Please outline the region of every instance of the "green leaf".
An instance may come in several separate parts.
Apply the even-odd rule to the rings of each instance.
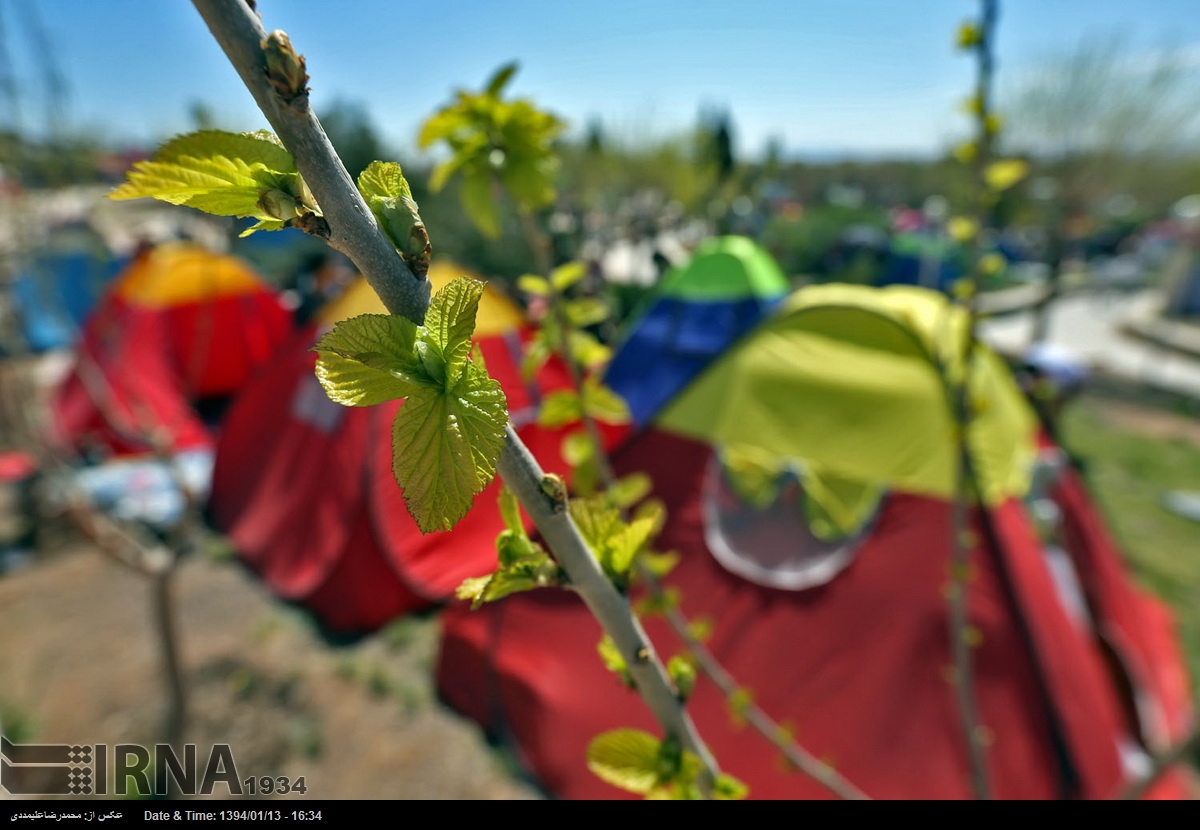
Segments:
[[[507,486],[502,486],[498,501],[502,519],[507,529],[516,534],[524,536],[526,532],[521,516],[520,506],[516,497]]]
[[[373,161],[360,175],[357,182],[358,191],[369,204],[374,199],[395,199],[403,196],[411,199],[411,191],[399,164],[389,162]]]
[[[518,277],[517,284],[518,289],[526,293],[536,296],[547,296],[549,293],[550,286],[546,279],[540,276],[529,274]]]
[[[608,568],[614,575],[626,575],[636,556],[654,535],[656,523],[654,519],[647,517],[630,522],[608,540],[607,548]]]
[[[569,505],[569,511],[581,534],[598,557],[612,536],[622,528],[619,511],[595,499],[573,499]]]
[[[477,607],[476,603],[482,601],[483,594],[492,578],[491,574],[483,576],[470,578],[465,579],[456,589],[455,594],[456,598],[460,600],[471,600],[473,609]]]
[[[643,795],[649,794],[659,783],[659,740],[648,733],[632,729],[617,729],[599,735],[590,742],[587,751],[587,763],[589,770],[606,782],[627,791]]]
[[[597,646],[597,650],[606,668],[619,676],[624,684],[630,688],[634,688],[635,684],[628,670],[628,666],[615,643],[608,634],[605,634]]]
[[[276,221],[294,218],[296,198],[307,191],[296,171],[294,159],[270,134],[239,134],[210,130],[176,137],[161,148],[153,160],[138,162],[127,176],[127,181],[110,193],[109,198],[120,200],[149,197],[179,205],[185,205],[216,215],[251,217],[263,220],[251,230],[277,229]],[[270,206],[293,201],[293,209],[285,215]],[[315,205],[305,204],[306,209],[315,210]],[[266,197],[278,190],[274,200]]]
[[[521,371],[522,379],[526,382],[531,381],[538,373],[548,360],[552,352],[540,330],[527,347],[521,363]]]
[[[635,606],[636,613],[640,616],[650,616],[662,614],[678,608],[681,598],[681,592],[676,586],[668,586],[660,592],[648,594],[640,599]]]
[[[492,97],[498,97],[506,85],[517,70],[519,65],[517,62],[512,62],[501,67],[492,77],[489,81],[486,87],[485,94]]]
[[[421,330],[423,342],[427,342],[445,363],[446,383],[450,388],[458,383],[466,365],[471,346],[471,336],[474,330],[478,305],[484,291],[485,283],[463,276],[452,281],[434,296],[426,313],[425,323]]]
[[[498,570],[490,579],[485,589],[472,607],[478,607],[478,604],[495,601],[516,593],[532,590],[540,587],[535,578],[525,573],[516,573],[505,570]]]
[[[619,395],[610,388],[590,378],[584,384],[583,393],[584,409],[586,413],[597,420],[616,425],[628,423],[631,418],[630,412],[626,403]]]
[[[611,350],[602,344],[589,333],[582,331],[571,331],[569,337],[569,343],[573,361],[588,369],[595,369],[607,363],[611,357]]]
[[[658,553],[648,552],[642,555],[642,562],[648,567],[652,574],[661,579],[668,575],[673,568],[677,565],[680,560],[680,555],[675,552],[672,551],[664,553]]]
[[[238,238],[245,238],[255,232],[262,230],[270,231],[281,230],[286,227],[286,222],[277,220],[273,220],[263,219],[240,233]]]
[[[505,441],[504,427],[507,422],[506,401],[498,383],[470,362],[454,390],[446,392],[425,388],[410,396],[399,412],[393,425],[393,472],[403,492],[408,507],[422,533],[451,529],[469,510],[475,494],[481,491],[495,476],[495,465]]]
[[[258,164],[275,173],[292,174],[297,172],[295,160],[278,139],[264,130],[252,133],[234,133],[217,130],[204,130],[172,138],[155,153],[155,160],[165,162],[178,161],[185,156],[200,159],[220,156],[229,159],[239,160],[246,165]]]
[[[620,508],[628,508],[645,498],[652,490],[652,482],[649,476],[644,473],[637,472],[624,477],[614,482],[605,495],[611,503]]]
[[[539,426],[552,429],[576,422],[580,419],[582,415],[579,396],[572,390],[556,390],[547,395],[539,412],[538,419]]]
[[[1009,189],[1026,177],[1029,167],[1028,163],[1019,159],[1001,159],[988,164],[983,172],[986,185],[993,191],[1001,191]]]
[[[534,211],[552,204],[557,196],[553,183],[553,175],[556,165],[545,159],[516,160],[510,152],[505,156],[506,162],[500,172],[502,182],[515,201],[527,210]]]
[[[569,504],[570,513],[585,540],[608,575],[623,583],[634,559],[656,532],[658,523],[656,517],[646,516],[627,523],[622,521],[619,510],[600,499],[573,499]]]
[[[312,349],[319,353],[316,374],[331,399],[349,406],[366,406],[406,397],[429,382],[413,351],[417,327],[405,318],[392,315],[362,315],[341,322],[319,339]]]
[[[610,315],[608,304],[600,298],[588,297],[574,299],[564,303],[564,309],[568,320],[574,327],[584,327],[597,324],[608,319]]]
[[[467,174],[462,183],[461,199],[468,216],[480,231],[486,236],[493,239],[497,238],[500,232],[498,215],[492,192],[490,175],[485,171]]]
[[[557,292],[564,292],[585,277],[587,272],[586,266],[582,262],[572,261],[559,266],[553,270],[550,276],[550,280]]]
[[[748,786],[736,778],[725,773],[721,773],[716,778],[713,788],[713,799],[718,800],[740,800],[745,799],[749,792]]]
[[[502,568],[508,568],[523,560],[541,556],[544,557],[544,552],[540,545],[532,541],[523,530],[519,532],[507,529],[499,534],[496,540],[498,559]]]
[[[572,467],[578,467],[594,459],[594,445],[584,430],[578,430],[565,435],[561,445],[561,454],[564,460]]]
[[[674,655],[669,660],[666,669],[676,687],[681,700],[685,701],[690,697],[696,681],[697,675],[695,666],[687,657],[680,655]]]
[[[182,160],[168,162],[144,161],[136,163],[127,176],[127,181],[108,195],[113,200],[123,200],[150,197],[178,205],[187,205],[191,200],[206,196],[205,203],[209,212],[224,211],[216,215],[256,215],[260,212],[258,201],[263,186],[248,166],[225,158],[203,159],[186,157]]]
[[[753,703],[753,693],[749,688],[741,687],[732,692],[727,699],[727,703],[731,719],[734,725],[739,728],[745,725],[747,712]]]
[[[469,154],[460,152],[435,167],[430,176],[429,185],[431,192],[439,193],[453,176],[460,171],[470,166],[479,166],[478,160]]]
[[[434,143],[440,140],[445,140],[454,134],[470,127],[471,120],[467,112],[460,108],[451,106],[434,114],[423,124],[418,137],[418,144],[421,149],[427,148]]]
[[[399,164],[389,162],[373,161],[359,177],[358,188],[381,228],[404,259],[419,277],[423,277],[427,271],[432,248],[427,231],[420,217],[417,204],[412,198],[410,189]]]

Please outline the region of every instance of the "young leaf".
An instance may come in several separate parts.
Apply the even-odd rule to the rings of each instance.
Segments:
[[[486,170],[468,172],[463,181],[461,195],[463,205],[469,217],[484,235],[493,239],[498,238],[500,230],[498,214],[492,193],[490,176]]]
[[[572,357],[578,364],[590,370],[598,368],[608,362],[611,357],[611,350],[602,344],[589,333],[582,331],[572,331],[569,335],[569,340]]]
[[[576,422],[581,418],[580,398],[573,390],[557,390],[548,394],[543,402],[538,418],[538,424],[543,427],[552,429]]]
[[[622,508],[628,508],[640,501],[648,495],[652,489],[652,482],[649,476],[644,473],[633,473],[614,482],[606,494],[607,499],[616,506]]]
[[[740,780],[730,775],[723,773],[717,776],[713,788],[713,798],[717,800],[740,800],[745,799],[749,792],[749,788]]]
[[[593,739],[587,748],[587,763],[589,770],[606,782],[624,790],[645,796],[659,785],[659,753],[660,741],[649,733],[632,729],[618,729],[601,734]]]
[[[404,493],[406,504],[423,533],[451,529],[469,510],[475,494],[481,491],[495,475],[495,465],[504,444],[504,427],[507,422],[506,401],[498,383],[468,362],[466,372],[453,390],[447,393],[425,387],[410,395],[393,423],[393,472]]]
[[[538,373],[548,360],[552,352],[540,331],[527,348],[521,363],[521,375],[524,382],[529,382]]]
[[[320,338],[313,348],[319,355],[316,370],[317,377],[331,399],[349,406],[366,406],[406,397],[429,382],[413,351],[416,326],[403,317],[388,315],[362,315],[341,322]]]
[[[446,383],[448,388],[456,385],[468,363],[467,359],[471,346],[471,336],[474,330],[478,305],[484,290],[484,282],[463,277],[454,280],[439,292],[432,301],[426,313],[425,324],[420,331],[426,334],[422,338],[444,361],[446,369]]]
[[[628,670],[627,663],[614,642],[609,635],[605,634],[597,646],[597,650],[606,668],[619,676],[624,684],[630,688],[634,688],[634,682]]]
[[[678,692],[680,699],[686,701],[690,696],[695,684],[697,676],[695,665],[686,657],[681,655],[673,655],[668,662],[667,670]]]
[[[194,200],[203,200],[207,211],[221,215],[257,216],[261,211],[257,203],[264,184],[257,179],[247,164],[221,157],[206,159],[185,157],[179,160],[167,162],[149,161],[137,162],[124,183],[108,195],[113,200],[123,200],[150,197],[178,205],[187,205]]]
[[[252,133],[233,133],[217,130],[205,130],[175,137],[160,148],[155,155],[155,160],[164,162],[177,161],[182,157],[207,158],[222,156],[228,159],[237,159],[248,165],[261,164],[265,169],[282,174],[295,174],[297,169],[293,157],[273,134],[263,130]]]
[[[517,283],[517,288],[528,294],[536,296],[547,296],[549,292],[549,284],[545,278],[531,274],[526,274],[518,278]]]
[[[486,87],[485,94],[491,97],[498,97],[506,85],[518,68],[518,64],[515,61],[505,65],[498,70],[489,81]]]
[[[384,232],[405,261],[419,278],[427,273],[432,248],[428,234],[418,212],[418,206],[412,198],[410,189],[399,164],[389,162],[373,161],[358,179],[358,189]]]
[[[564,306],[567,318],[573,326],[584,327],[597,324],[609,318],[609,309],[607,304],[603,299],[592,297],[585,297],[564,302]]]
[[[730,716],[734,726],[740,728],[745,725],[747,712],[753,703],[753,694],[751,690],[745,687],[740,687],[730,694],[727,700]]]
[[[586,276],[586,267],[582,262],[572,261],[558,267],[550,274],[550,280],[557,292],[564,292]]]
[[[239,134],[208,130],[177,137],[162,147],[153,160],[136,163],[125,183],[114,190],[109,197],[116,200],[150,197],[178,205],[184,205],[216,215],[252,217],[261,221],[242,235],[258,230],[278,229],[301,212],[316,211],[306,187],[296,171],[294,160],[275,138],[264,132]]]
[[[603,385],[593,378],[585,380],[582,397],[584,402],[583,406],[587,414],[599,421],[616,425],[628,423],[631,417],[627,404],[619,395],[610,388]]]
[[[614,574],[623,576],[628,573],[636,556],[650,540],[655,530],[656,521],[652,518],[647,517],[632,521],[610,537],[606,545],[607,549],[608,568]]]
[[[594,446],[585,431],[577,430],[565,435],[561,445],[561,454],[564,460],[573,468],[581,466],[592,460],[594,455]]]
[[[476,603],[482,601],[482,597],[489,583],[492,579],[492,574],[483,576],[470,578],[465,579],[456,589],[455,594],[456,598],[460,600],[471,600],[473,610],[477,607]]]
[[[1028,163],[1019,159],[1001,159],[993,162],[986,167],[984,171],[985,182],[992,191],[1001,191],[1009,189],[1023,179],[1028,174]]]
[[[507,486],[502,486],[498,501],[500,512],[506,528],[516,534],[524,536],[526,532],[521,517],[519,502],[516,497]]]

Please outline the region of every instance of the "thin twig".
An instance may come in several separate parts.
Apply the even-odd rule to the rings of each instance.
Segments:
[[[280,139],[296,159],[297,167],[320,206],[329,231],[327,242],[352,260],[390,311],[421,323],[430,300],[429,281],[415,277],[386,236],[379,231],[376,220],[350,178],[304,94],[285,103],[267,76],[263,45],[267,35],[258,16],[244,0],[193,0],[193,3]]]
[[[973,256],[966,303],[966,332],[961,354],[961,377],[953,387],[953,412],[957,428],[958,459],[954,502],[952,508],[952,559],[948,600],[951,649],[954,668],[952,679],[966,743],[973,791],[978,799],[989,799],[991,795],[985,744],[974,687],[972,644],[969,639],[969,606],[970,554],[974,543],[969,538],[971,498],[981,499],[982,495],[973,484],[976,479],[970,445],[970,429],[972,418],[970,388],[971,368],[976,348],[975,332],[978,296],[982,281],[982,235],[987,216],[985,172],[991,157],[992,133],[989,117],[993,66],[992,45],[997,9],[996,0],[984,0],[976,49],[979,63],[975,103],[979,127],[974,166],[978,196]]]

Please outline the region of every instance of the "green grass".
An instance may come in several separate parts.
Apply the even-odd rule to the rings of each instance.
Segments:
[[[1163,507],[1163,497],[1170,490],[1200,490],[1200,444],[1184,439],[1150,437],[1116,425],[1104,415],[1103,401],[1086,398],[1073,405],[1063,424],[1064,442],[1084,462],[1088,482],[1128,560],[1137,581],[1170,605],[1175,613],[1195,689],[1200,687],[1200,523],[1177,516]]]

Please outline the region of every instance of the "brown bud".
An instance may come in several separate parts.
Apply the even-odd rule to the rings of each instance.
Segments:
[[[267,77],[276,92],[286,105],[306,105],[308,75],[306,71],[304,56],[296,54],[286,33],[280,30],[275,30],[261,43],[264,53]]]

